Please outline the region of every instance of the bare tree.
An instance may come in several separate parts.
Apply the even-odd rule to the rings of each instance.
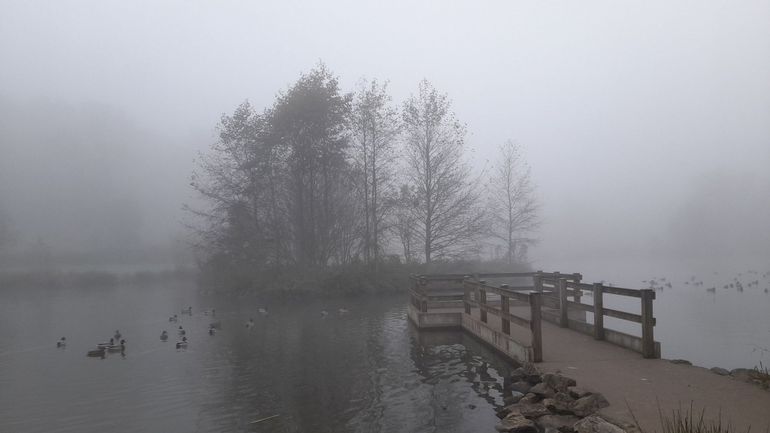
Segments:
[[[413,191],[409,185],[401,185],[399,196],[393,199],[393,208],[394,210],[393,221],[390,227],[392,231],[401,243],[405,263],[409,263],[414,261],[414,250],[415,214],[414,210],[416,203]]]
[[[525,261],[527,249],[535,240],[531,235],[540,226],[539,205],[534,194],[534,188],[531,178],[531,169],[522,159],[521,150],[519,145],[509,140],[500,147],[499,153],[489,191],[489,205],[490,235],[503,242],[506,250],[506,260],[510,265],[515,261]]]
[[[417,228],[415,234],[422,244],[425,262],[429,264],[435,259],[458,257],[477,249],[477,241],[483,229],[483,211],[480,205],[479,178],[472,179],[469,167],[463,160],[463,149],[465,129],[450,110],[450,102],[445,94],[439,94],[426,79],[419,84],[419,92],[404,103],[403,113],[406,147],[407,176],[415,188],[417,205],[414,209]]]
[[[379,85],[377,80],[362,83],[354,101],[350,125],[353,141],[350,151],[355,172],[356,185],[361,198],[362,224],[362,250],[365,263],[374,263],[376,269],[383,246],[383,225],[390,210],[388,196],[392,194],[392,183],[394,164],[394,148],[399,129],[398,111],[390,106],[392,99],[387,92],[387,83]]]

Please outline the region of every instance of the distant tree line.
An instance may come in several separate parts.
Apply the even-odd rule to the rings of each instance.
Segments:
[[[476,256],[483,242],[496,242],[504,251],[503,258],[509,263],[523,260],[538,223],[538,209],[529,172],[515,143],[504,144],[490,174],[474,174],[464,155],[466,128],[453,114],[450,100],[425,80],[419,83],[418,90],[398,107],[393,102],[386,83],[365,80],[354,93],[342,92],[337,78],[321,64],[277,96],[273,105],[260,112],[245,101],[230,115],[223,115],[218,126],[218,138],[209,152],[200,156],[191,184],[206,200],[208,208],[188,209],[199,217],[196,228],[205,266],[222,271],[238,269],[256,273],[278,269],[326,268],[337,265],[362,264],[376,273],[383,262],[430,263]]]

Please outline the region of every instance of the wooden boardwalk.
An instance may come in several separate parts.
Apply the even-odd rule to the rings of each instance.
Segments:
[[[689,409],[691,404],[698,415],[705,408],[707,418],[721,415],[724,424],[730,423],[736,432],[745,432],[750,425],[752,432],[766,432],[770,427],[770,393],[756,385],[715,374],[704,368],[676,364],[660,359],[660,345],[653,340],[654,318],[652,314],[653,293],[580,283],[580,274],[537,273],[507,274],[416,276],[413,280],[408,318],[420,329],[441,328],[456,328],[469,333],[493,348],[514,363],[534,362],[544,372],[560,372],[575,379],[580,386],[602,393],[612,405],[601,412],[614,419],[631,423],[632,417],[629,407],[645,432],[661,431],[659,409],[665,413],[677,408]],[[640,299],[642,315],[603,308],[604,293]],[[639,324],[641,337],[628,334],[604,327],[604,315]],[[589,289],[592,295],[589,304],[581,302]]]

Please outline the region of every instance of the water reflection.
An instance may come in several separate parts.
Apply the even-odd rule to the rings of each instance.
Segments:
[[[502,403],[501,378],[509,366],[470,337],[458,332],[419,333],[406,322],[404,296],[346,301],[347,314],[341,314],[335,302],[313,302],[291,305],[263,305],[250,298],[217,299],[198,295],[186,283],[159,286],[59,292],[0,292],[0,431],[27,432],[98,432],[173,431],[210,432],[276,431],[379,432],[491,431],[495,423],[494,408]],[[86,357],[86,352],[112,335],[117,328],[128,342],[124,353],[107,353],[105,359]],[[178,325],[184,328],[190,345],[185,349],[174,348]],[[192,304],[193,314],[178,315],[178,323],[167,319]],[[220,321],[220,329],[212,336],[208,331],[212,320]],[[65,334],[68,346],[56,349],[56,342]],[[201,313],[205,309],[216,308],[216,318]],[[158,338],[163,329],[169,333],[168,342]],[[259,307],[267,307],[268,315],[257,314]],[[244,326],[253,317],[254,326]]]

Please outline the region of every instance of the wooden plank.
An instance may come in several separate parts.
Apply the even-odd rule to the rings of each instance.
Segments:
[[[607,316],[629,321],[637,323],[642,323],[642,316],[640,315],[626,312],[607,308],[603,308],[604,315]]]
[[[491,306],[479,304],[472,301],[469,304],[474,307],[476,307],[486,312],[507,320],[519,326],[526,327],[530,327],[530,320],[521,317],[510,313],[505,313]]]
[[[640,290],[630,289],[615,287],[610,287],[604,286],[603,292],[605,293],[632,297],[641,298]]]

